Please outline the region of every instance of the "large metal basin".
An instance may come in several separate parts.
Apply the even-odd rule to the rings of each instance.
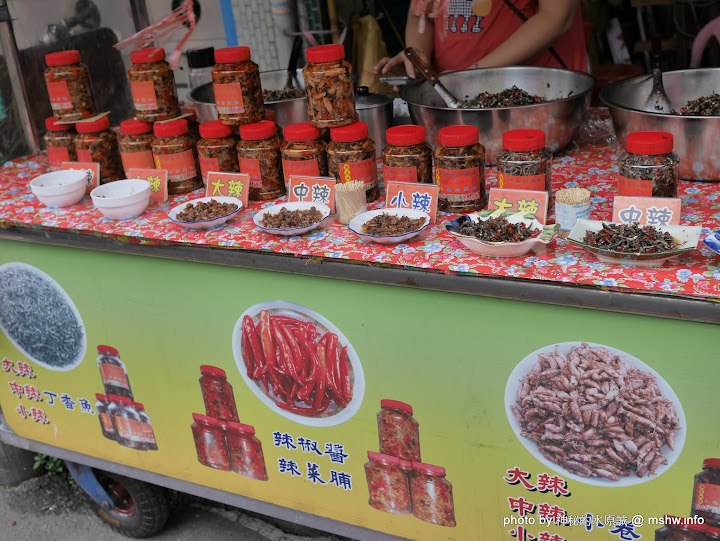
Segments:
[[[437,132],[440,128],[451,125],[462,124],[478,126],[480,133],[480,142],[486,147],[486,159],[488,163],[495,163],[495,157],[502,148],[502,136],[507,130],[529,128],[542,129],[546,134],[548,147],[554,152],[565,146],[572,138],[588,106],[595,81],[593,77],[585,73],[553,68],[519,66],[450,72],[439,76],[444,85],[460,99],[469,99],[482,92],[498,93],[514,85],[530,93],[555,101],[526,106],[485,109],[456,109],[448,108],[432,86],[424,80],[416,81],[400,89],[400,96],[407,101],[412,121],[426,128],[429,142],[437,145]]]
[[[623,145],[628,134],[637,131],[657,130],[672,133],[674,137],[674,150],[680,159],[679,172],[681,178],[692,180],[720,181],[720,154],[717,150],[720,133],[720,117],[686,116],[649,113],[641,110],[652,89],[652,80],[649,75],[643,75],[613,83],[603,88],[600,93],[600,98],[609,108],[618,140]],[[720,68],[682,70],[663,73],[663,84],[674,108],[678,110],[689,101],[720,90]]]

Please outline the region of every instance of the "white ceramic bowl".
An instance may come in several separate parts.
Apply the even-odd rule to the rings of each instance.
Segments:
[[[125,220],[132,219],[142,214],[149,204],[151,192],[149,181],[141,179],[125,179],[104,184],[92,190],[91,197],[94,205],[104,216],[113,220]]]
[[[189,200],[171,209],[168,214],[168,218],[175,223],[191,229],[212,229],[220,226],[224,224],[237,214],[242,208],[243,204],[241,200],[233,197],[218,196],[220,197],[205,197]],[[188,221],[184,221],[177,218],[178,213],[182,212],[190,203],[194,205],[200,202],[209,203],[212,199],[220,203],[228,203],[237,205],[237,209],[229,214],[216,218],[208,220]]]
[[[300,235],[319,227],[330,215],[330,208],[324,204],[308,202],[289,202],[271,206],[261,210],[254,215],[253,221],[256,226],[266,232],[273,234],[285,236],[291,236]],[[309,226],[285,229],[266,228],[260,224],[266,215],[272,215],[278,213],[283,207],[290,211],[299,210],[308,210],[314,207],[323,214],[321,220]]]
[[[381,244],[397,244],[413,238],[426,228],[430,223],[430,215],[421,211],[409,209],[393,209],[379,209],[366,212],[358,215],[349,222],[348,227],[350,230],[361,238]],[[375,217],[382,214],[387,214],[397,216],[405,216],[411,219],[415,219],[424,218],[424,223],[420,228],[401,235],[394,235],[380,236],[370,235],[362,232],[363,225]]]
[[[64,170],[47,173],[34,178],[29,184],[32,192],[42,203],[51,208],[57,208],[70,206],[79,202],[85,194],[87,183],[86,175],[83,171],[75,170]]]

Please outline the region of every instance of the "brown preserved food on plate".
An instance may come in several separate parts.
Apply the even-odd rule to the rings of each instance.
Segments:
[[[251,59],[250,49],[246,47],[229,47],[214,51],[216,64],[212,70],[213,87],[219,122],[224,124],[237,125],[256,123],[263,119],[264,107],[259,68]]]
[[[54,116],[57,120],[65,122],[70,121],[75,121],[95,116],[97,111],[91,88],[88,70],[86,66],[80,62],[80,55],[78,50],[70,50],[46,54],[45,58],[48,68],[43,72]]]
[[[434,150],[436,174],[436,180],[439,190],[438,210],[460,214],[467,214],[484,208],[487,204],[487,196],[485,186],[485,148],[478,143],[479,131],[477,127],[464,125],[456,125],[441,128],[438,133],[439,144]]]
[[[365,222],[362,227],[362,233],[375,236],[399,236],[419,229],[425,224],[425,218],[412,219],[407,216],[399,216],[387,213],[382,213]]]
[[[109,117],[104,117],[91,122],[77,122],[76,127],[78,134],[75,139],[77,158],[79,162],[96,162],[100,164],[100,184],[118,180],[122,178],[122,165],[117,136],[110,128]]]
[[[236,473],[243,476],[258,480],[268,480],[268,478],[261,441],[255,435],[255,430],[252,426],[235,422],[229,422],[227,425],[228,430],[226,436],[232,470]]]
[[[409,515],[411,511],[411,505],[408,478],[408,474],[411,468],[411,462],[387,455],[369,451],[367,455],[369,460],[364,466],[369,490],[369,505],[381,511],[401,515]]]
[[[714,458],[710,458],[703,461],[703,471],[697,474],[695,478],[692,505],[692,513],[704,518],[706,524],[716,528],[720,527],[720,459]]]
[[[231,471],[230,459],[225,434],[227,427],[226,423],[214,418],[204,415],[194,413],[192,414],[194,422],[191,427],[196,448],[197,456],[199,462],[204,465],[218,470]]]
[[[199,201],[195,204],[191,203],[187,203],[186,207],[175,216],[179,221],[192,222],[210,220],[224,216],[236,211],[239,206],[233,203],[221,203],[212,198],[209,202]],[[228,420],[221,416],[217,417]]]
[[[382,156],[383,166],[383,176],[386,186],[389,181],[416,182],[429,184],[433,183],[432,170],[432,148],[425,141],[425,128],[421,126],[409,125],[403,125],[387,129],[386,134],[387,145],[383,150]]]
[[[164,48],[152,47],[133,51],[130,55],[132,65],[128,72],[131,90],[137,119],[146,122],[152,122],[172,119],[180,115],[180,111],[173,71],[165,58]]]
[[[121,134],[118,138],[119,148],[126,177],[129,178],[128,171],[131,168],[150,169],[154,168],[154,164],[151,144],[154,137],[152,124],[134,119],[128,119],[120,123]]]
[[[678,197],[678,169],[679,159],[673,151],[673,135],[668,132],[648,132],[634,132],[628,135],[626,142],[626,150],[620,153],[618,160],[619,169],[618,176],[618,194],[624,196]]]
[[[296,123],[285,127],[284,136],[287,142],[283,147],[281,152],[282,156],[284,177],[287,186],[289,175],[312,176],[328,176],[327,149],[327,144],[320,139],[320,130],[308,123]]]
[[[367,202],[375,201],[380,195],[375,151],[376,147],[374,142],[368,137],[368,128],[366,123],[357,122],[348,126],[331,129],[331,143],[327,146],[328,168],[329,175],[334,176],[339,184],[357,180],[365,183]]]
[[[412,513],[415,517],[430,523],[448,527],[456,527],[454,508],[452,484],[445,477],[446,473],[445,468],[433,465],[413,462],[411,471],[409,475],[410,481],[410,490],[412,506]]]
[[[194,136],[189,134],[187,121],[183,118],[171,121],[155,123],[153,127],[155,137],[152,143],[152,149],[156,168],[168,170],[168,193],[173,194],[187,193],[202,186]]]
[[[58,123],[54,117],[48,117],[45,121],[47,131],[43,137],[47,152],[49,162],[51,167],[59,168],[63,162],[77,161],[77,157],[75,147],[75,128],[73,124],[64,124]]]
[[[406,460],[418,462],[421,460],[419,431],[419,423],[413,416],[413,408],[409,404],[394,400],[381,400],[381,410],[377,415],[379,442],[379,449],[381,453],[397,457]]]
[[[200,124],[200,139],[197,144],[197,150],[203,183],[207,185],[207,173],[212,172],[239,172],[239,167],[237,149],[237,138],[232,132],[232,128],[217,121],[211,121]]]
[[[322,213],[313,206],[307,210],[295,210],[291,211],[284,207],[281,207],[280,211],[274,214],[265,214],[260,222],[263,227],[270,229],[290,229],[294,228],[307,227],[320,221],[323,217]]]
[[[344,60],[345,54],[343,45],[339,44],[314,46],[307,50],[307,57],[308,63],[303,70],[306,91],[308,118],[310,123],[319,128],[333,128],[348,125],[356,122],[357,118],[351,70],[351,64]]]
[[[664,517],[664,526],[655,531],[655,541],[704,541],[710,538],[705,535],[707,526],[700,524],[696,524],[693,519],[688,520],[681,517],[666,515]]]
[[[551,178],[552,164],[552,154],[545,146],[546,139],[545,134],[542,130],[528,129],[509,130],[503,134],[503,149],[497,157],[498,188],[544,191],[548,191],[548,197],[552,197],[552,182]]]
[[[268,121],[262,121],[257,123],[240,126],[240,139],[237,148],[240,172],[250,174],[250,183],[249,200],[267,200],[274,199],[286,193],[286,189],[283,177],[281,154],[281,142],[276,133],[275,125]]]

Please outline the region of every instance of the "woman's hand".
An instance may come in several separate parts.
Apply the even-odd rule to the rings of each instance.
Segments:
[[[403,65],[405,71],[410,78],[417,78],[419,75],[412,63],[406,56],[402,50],[401,52],[391,58],[387,57],[381,59],[374,67],[374,72],[380,74],[397,73],[399,68]],[[415,49],[422,60],[427,64],[430,62],[429,55],[422,50],[417,48]]]

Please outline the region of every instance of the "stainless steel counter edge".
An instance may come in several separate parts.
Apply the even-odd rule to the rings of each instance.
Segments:
[[[145,256],[158,257],[314,276],[427,289],[551,304],[622,312],[716,324],[720,324],[720,301],[660,294],[623,292],[573,284],[512,278],[447,274],[412,268],[402,268],[359,262],[340,261],[315,257],[231,249],[218,247],[175,245],[142,245],[125,243],[115,239],[60,231],[18,228],[0,229],[0,239]]]

